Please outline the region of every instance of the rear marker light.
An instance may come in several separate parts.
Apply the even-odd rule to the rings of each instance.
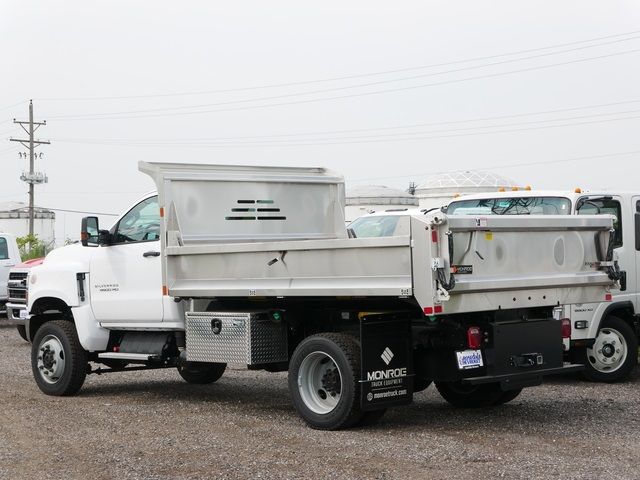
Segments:
[[[480,348],[482,341],[482,333],[481,328],[474,326],[468,328],[467,333],[467,342],[469,349],[476,350]]]
[[[570,319],[566,318],[562,318],[564,319],[561,319],[562,327],[561,325],[562,339],[566,339],[571,337],[571,323]]]
[[[434,313],[438,314],[439,313],[443,313],[443,306],[441,305],[436,305],[434,308]]]
[[[607,293],[606,295],[605,293],[605,301],[612,301],[612,295],[611,293]]]
[[[431,231],[432,243],[438,243],[438,233],[435,229]]]
[[[424,309],[423,310],[425,315],[433,315],[434,311],[434,308],[432,307],[424,307]]]
[[[588,322],[584,320],[580,321],[576,321],[573,326],[577,329],[584,329],[588,328]]]

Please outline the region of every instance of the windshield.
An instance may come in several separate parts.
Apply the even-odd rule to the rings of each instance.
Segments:
[[[561,197],[516,197],[508,198],[503,197],[497,198],[466,200],[462,200],[451,202],[447,209],[447,214],[460,215],[566,215],[570,214],[571,204],[569,199]]]

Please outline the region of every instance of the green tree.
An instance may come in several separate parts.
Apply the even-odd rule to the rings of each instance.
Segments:
[[[25,235],[27,236],[17,237],[16,239],[21,256],[23,262],[30,259],[42,257],[46,255],[46,245],[35,235]]]

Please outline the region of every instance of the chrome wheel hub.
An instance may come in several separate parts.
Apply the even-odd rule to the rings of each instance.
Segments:
[[[587,349],[587,357],[592,367],[596,370],[603,373],[610,373],[615,371],[623,365],[627,357],[628,353],[627,344],[622,334],[617,330],[610,328],[602,328],[599,333],[593,346]]]
[[[302,362],[298,374],[298,389],[301,397],[306,406],[312,411],[317,414],[326,414],[331,412],[337,405],[341,398],[342,380],[341,372],[333,358],[326,353],[317,351],[306,356]]]
[[[37,366],[40,376],[48,383],[53,384],[59,381],[64,372],[66,364],[64,348],[60,340],[56,337],[52,335],[47,335],[41,341],[38,349]]]

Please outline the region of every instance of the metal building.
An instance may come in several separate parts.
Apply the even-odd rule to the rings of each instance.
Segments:
[[[415,208],[418,206],[418,199],[414,196],[402,190],[379,185],[367,185],[363,186],[354,186],[346,189],[345,221],[349,222],[361,216],[374,211]]]
[[[29,231],[29,207],[23,202],[13,202],[8,202],[0,203],[0,231],[4,232],[11,233],[18,237],[27,235]],[[44,208],[34,207],[34,234],[46,245],[54,245],[55,241],[55,212]]]
[[[497,191],[501,189],[509,190],[513,188],[517,188],[518,184],[515,180],[491,172],[483,171],[461,171],[439,174],[427,177],[416,189],[415,195],[419,200],[419,207],[427,209],[442,206],[448,204],[451,199],[460,195]]]

